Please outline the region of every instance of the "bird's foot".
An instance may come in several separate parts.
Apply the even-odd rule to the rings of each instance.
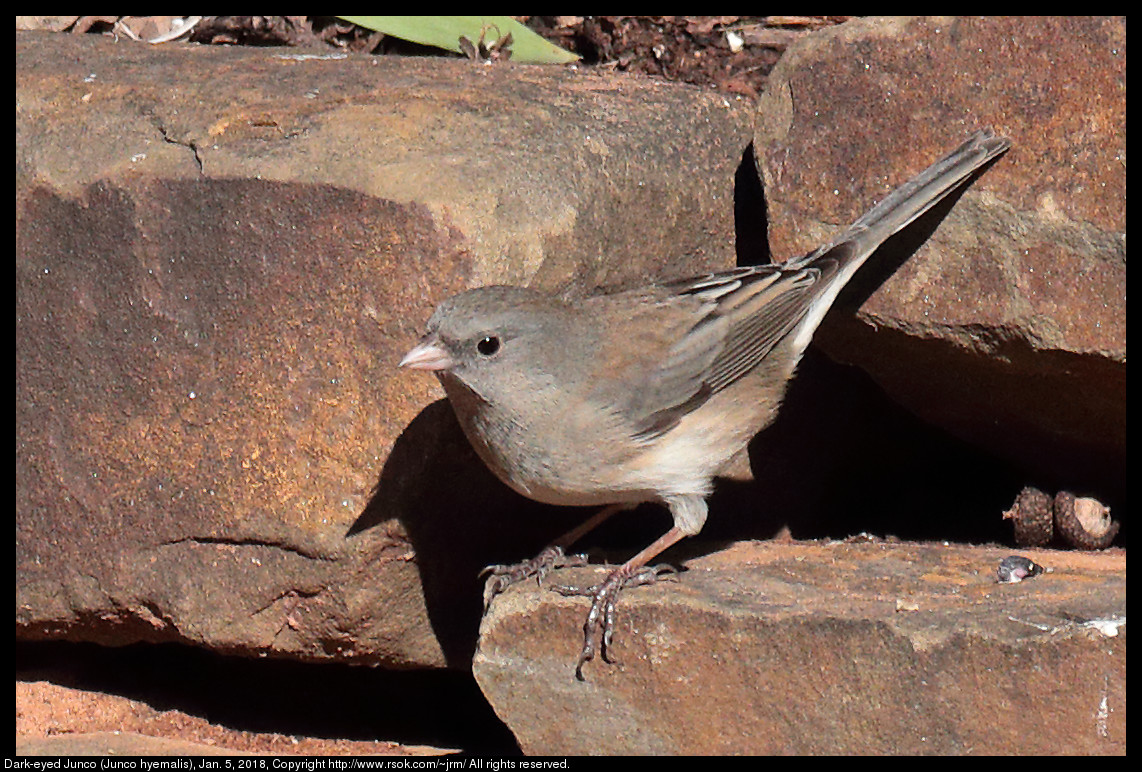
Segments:
[[[543,550],[533,559],[516,564],[487,566],[480,572],[480,577],[487,577],[483,593],[484,609],[485,614],[494,597],[510,586],[535,575],[537,584],[541,584],[547,573],[554,568],[586,565],[588,561],[586,555],[566,555],[562,547],[550,546]]]
[[[593,659],[597,650],[606,662],[615,664],[609,653],[612,642],[615,620],[615,609],[619,595],[624,588],[654,584],[665,575],[674,575],[678,570],[669,565],[630,567],[623,566],[613,571],[602,583],[588,587],[554,585],[550,588],[565,596],[582,596],[594,598],[584,625],[584,643],[575,670],[577,680],[584,681],[582,670],[585,663]]]

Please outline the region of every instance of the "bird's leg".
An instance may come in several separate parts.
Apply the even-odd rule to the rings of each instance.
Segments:
[[[585,663],[593,659],[597,650],[601,650],[603,659],[610,663],[614,662],[609,655],[615,620],[615,608],[620,591],[628,587],[655,583],[664,573],[674,573],[673,566],[648,566],[649,561],[687,535],[681,528],[675,526],[646,548],[609,574],[602,583],[586,588],[566,586],[552,586],[554,590],[566,596],[585,596],[594,598],[584,625],[584,643],[575,671],[576,679],[583,681],[582,668]]]
[[[585,565],[587,560],[585,555],[566,555],[565,550],[612,515],[627,507],[616,503],[603,508],[583,523],[564,534],[542,550],[535,558],[516,564],[487,566],[480,573],[481,577],[487,576],[483,596],[485,613],[493,598],[510,586],[532,576],[536,577],[537,583],[541,584],[546,574],[553,568]]]

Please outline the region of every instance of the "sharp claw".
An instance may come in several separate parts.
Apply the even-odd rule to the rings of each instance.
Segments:
[[[593,604],[583,628],[584,632],[584,643],[576,665],[575,674],[577,680],[581,681],[585,681],[582,671],[584,664],[594,658],[595,652],[595,646],[593,634],[595,626],[595,604]]]
[[[608,597],[605,606],[603,626],[601,652],[603,659],[609,663],[614,664],[615,660],[609,656],[613,638],[614,627],[616,614],[615,611],[617,603],[618,592],[617,590]]]
[[[506,570],[507,566],[499,564],[485,566],[479,573],[477,578],[483,578],[490,575],[498,575]]]
[[[486,613],[494,596],[504,589],[504,585],[499,574],[489,578],[485,585],[483,595],[483,607],[484,613]]]
[[[544,579],[552,568],[586,565],[587,559],[585,555],[566,555],[562,547],[552,546],[545,549],[531,560],[511,565],[498,564],[486,566],[479,574],[480,578],[487,577],[484,589],[484,608],[485,614],[494,597],[513,585],[532,576],[536,577],[537,585],[542,585]]]
[[[584,664],[594,659],[596,651],[600,652],[602,659],[610,664],[616,664],[617,660],[611,656],[611,652],[616,616],[617,601],[624,588],[651,584],[663,578],[676,578],[677,569],[668,565],[640,567],[628,575],[624,575],[624,568],[616,569],[601,583],[588,587],[553,585],[549,588],[567,597],[576,596],[592,597],[592,604],[583,626],[584,642],[575,670],[576,680],[585,681],[582,671]]]

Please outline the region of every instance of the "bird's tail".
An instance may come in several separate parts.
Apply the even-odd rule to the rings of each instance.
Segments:
[[[814,263],[832,263],[836,273],[823,283],[821,294],[813,301],[811,310],[799,325],[797,336],[805,345],[843,287],[864,262],[883,242],[918,218],[963,184],[973,173],[1009,148],[1012,142],[1004,137],[997,137],[990,128],[975,132],[960,146],[897,189],[833,239],[809,254],[785,263],[788,268],[804,267]]]
[[[893,192],[834,238],[811,253],[788,263],[789,267],[810,262],[839,244],[849,243],[866,257],[887,239],[922,215],[957,188],[974,172],[1009,148],[1012,143],[1008,138],[998,136],[989,128],[975,132],[964,143]]]

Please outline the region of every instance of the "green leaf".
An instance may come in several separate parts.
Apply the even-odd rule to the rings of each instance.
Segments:
[[[509,34],[513,37],[510,46],[512,61],[528,63],[566,63],[578,60],[578,56],[549,42],[522,24],[508,16],[341,16],[340,18],[363,27],[414,42],[461,53],[460,38],[464,35],[474,46],[482,40],[489,45]]]

